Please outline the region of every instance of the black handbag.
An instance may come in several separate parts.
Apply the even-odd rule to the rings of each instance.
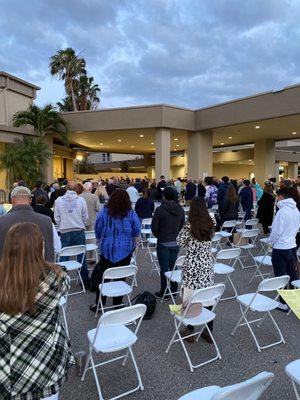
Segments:
[[[145,304],[147,308],[146,312],[143,319],[145,320],[149,320],[153,317],[156,307],[156,300],[155,296],[151,293],[147,291],[144,291],[144,292],[138,295],[132,300],[132,304]]]

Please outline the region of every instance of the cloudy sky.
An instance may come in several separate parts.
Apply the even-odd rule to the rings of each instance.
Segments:
[[[102,89],[101,108],[132,105],[162,103],[172,104],[189,108],[197,108],[256,93],[276,89],[300,82],[300,0],[85,0],[2,0],[0,20],[0,69],[8,72],[38,85],[42,88],[38,95],[37,103],[56,102],[64,95],[63,84],[49,74],[49,59],[59,48],[72,47],[86,59],[89,74],[93,76]]]

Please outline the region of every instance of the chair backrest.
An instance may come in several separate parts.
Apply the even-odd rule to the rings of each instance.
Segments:
[[[85,235],[86,240],[96,239],[95,232],[96,231],[87,231],[86,230]]]
[[[245,221],[245,226],[254,226],[258,224],[259,222],[259,220],[255,218],[250,219]]]
[[[206,288],[200,289],[195,290],[192,294],[189,301],[189,304],[208,302],[218,301],[222,295],[225,289],[225,285],[221,283]],[[187,308],[187,310],[189,306],[188,304]]]
[[[185,256],[179,256],[176,260],[174,267],[174,269],[181,268],[185,259]]]
[[[222,226],[222,230],[224,228],[234,228],[236,226],[237,222],[236,220],[231,220],[229,221],[225,221]]]
[[[271,384],[274,379],[274,374],[269,372],[265,371],[243,382],[225,387],[212,396],[211,400],[257,400],[266,390]]]
[[[131,265],[110,268],[105,271],[103,275],[103,281],[102,279],[103,283],[105,279],[119,279],[128,277],[133,276],[137,273],[137,266],[132,264],[129,264]]]
[[[243,230],[241,233],[241,238],[253,238],[257,237],[260,232],[260,230],[258,229],[250,229],[248,230]]]
[[[147,226],[151,226],[152,220],[152,218],[144,218],[142,221],[142,228],[145,228]]]
[[[218,242],[222,239],[222,235],[220,233],[216,232],[212,238],[211,241],[214,242]]]
[[[229,260],[234,259],[239,257],[241,253],[241,249],[239,248],[230,248],[232,249],[227,249],[221,250],[217,253],[216,260]]]
[[[74,245],[76,246],[63,247],[59,253],[58,257],[59,261],[61,257],[62,257],[69,256],[67,257],[73,256],[77,256],[83,254],[83,256],[86,252],[86,246],[84,245]]]
[[[140,318],[144,317],[145,313],[147,309],[146,305],[142,304],[139,304],[127,307],[117,310],[110,311],[103,313],[99,320],[99,324],[108,326],[125,325],[133,322]]]
[[[257,291],[260,292],[264,292],[273,291],[277,290],[282,289],[287,285],[290,279],[291,278],[287,275],[277,277],[264,279],[265,280],[261,281],[258,287]]]

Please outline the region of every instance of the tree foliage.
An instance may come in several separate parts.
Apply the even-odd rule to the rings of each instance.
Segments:
[[[47,134],[52,133],[57,134],[63,143],[63,144],[68,145],[68,139],[69,127],[67,123],[61,116],[53,107],[50,103],[41,108],[36,105],[32,104],[24,111],[20,111],[14,114],[13,118],[13,122],[14,126],[19,127],[29,125],[33,127],[35,132],[41,137],[45,137]]]
[[[64,81],[66,97],[61,100],[63,101],[56,103],[60,111],[68,112],[69,111],[92,110],[96,109],[100,102],[100,90],[99,85],[94,83],[94,77],[87,77],[86,64],[85,59],[76,54],[75,50],[71,48],[67,48],[65,49],[58,50],[56,54],[50,58],[50,72],[52,76],[58,76],[59,79]]]
[[[16,180],[21,178],[26,182],[29,187],[34,187],[35,181],[44,179],[44,172],[46,168],[47,162],[53,155],[48,151],[47,144],[40,138],[35,138],[24,135],[23,140],[17,139],[14,143],[6,145],[6,149],[4,153],[0,154],[0,170],[6,170],[7,182],[7,186],[10,187]]]

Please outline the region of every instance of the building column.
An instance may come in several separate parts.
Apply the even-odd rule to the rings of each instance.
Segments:
[[[155,136],[155,177],[158,182],[160,176],[164,175],[167,180],[170,179],[170,130],[165,128],[157,128]]]
[[[188,132],[187,139],[188,143],[187,150],[187,176],[192,179],[203,179],[207,176],[212,176],[212,168],[213,146],[213,133],[210,131],[204,131],[200,132]]]
[[[10,188],[8,186],[6,170],[4,169],[0,171],[0,189],[5,190],[9,190]],[[0,143],[0,154],[3,153],[5,153],[6,149],[6,144],[4,143]]]
[[[279,161],[276,161],[275,164],[275,168],[274,175],[275,173],[274,177],[276,178],[276,183],[279,183],[279,168],[280,164]]]
[[[49,153],[50,151],[51,156],[49,160],[47,160],[47,164],[44,176],[45,176],[45,180],[46,184],[51,184],[49,183],[53,182],[53,135],[51,134],[47,134],[45,137],[45,141],[47,145],[48,149]]]
[[[185,150],[184,155],[184,175],[187,176],[187,163],[188,157],[187,150]]]
[[[298,177],[298,163],[296,162],[288,162],[288,178],[293,179],[297,179]]]
[[[275,177],[275,140],[271,139],[259,139],[254,142],[254,162],[255,166],[254,171],[257,182],[262,186],[266,180],[272,177]]]

